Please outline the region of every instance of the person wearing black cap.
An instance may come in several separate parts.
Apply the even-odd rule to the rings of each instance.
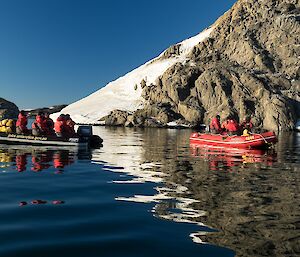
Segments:
[[[215,115],[217,116],[215,117],[211,120],[210,127],[210,129],[211,133],[218,134],[219,134],[223,131],[222,130],[220,122],[220,117],[219,115]]]

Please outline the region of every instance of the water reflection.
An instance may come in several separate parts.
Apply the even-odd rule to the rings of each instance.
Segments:
[[[44,147],[30,147],[14,145],[10,146],[6,145],[0,145],[0,172],[11,172],[24,173],[28,175],[31,173],[39,173],[43,171],[49,170],[49,172],[56,174],[62,174],[66,167],[74,163],[76,159],[86,159],[90,160],[91,154],[90,152],[82,151],[78,152],[65,149],[59,149]],[[61,205],[65,203],[65,201],[61,199],[33,199],[29,200],[19,199],[18,206],[23,207],[29,205]]]
[[[230,248],[236,252],[236,256],[296,256],[300,253],[299,244],[300,214],[299,199],[299,135],[295,134],[282,135],[277,146],[271,151],[253,151],[202,149],[189,145],[190,130],[161,130],[153,129],[137,130],[120,128],[108,129],[98,128],[98,132],[109,145],[105,144],[102,149],[94,151],[92,155],[93,161],[104,166],[108,163],[123,168],[110,170],[114,172],[124,173],[128,176],[122,176],[114,183],[154,183],[155,194],[150,195],[136,194],[129,196],[117,196],[115,200],[149,203],[155,203],[152,211],[154,216],[177,222],[186,222],[199,225],[199,229],[189,235],[195,243],[209,243]]]
[[[213,171],[224,170],[228,170],[232,171],[240,169],[250,167],[246,164],[260,164],[268,166],[272,166],[277,160],[277,155],[274,149],[263,150],[259,149],[242,149],[221,147],[205,146],[200,146],[195,144],[191,144],[191,156],[201,158],[207,161],[209,165],[209,169]]]
[[[72,151],[65,149],[51,149],[43,147],[34,147],[16,146],[0,145],[0,171],[16,170],[19,172],[29,171],[38,172],[52,168],[62,172],[66,166],[73,164],[77,158],[82,159],[90,159],[91,153],[86,151],[75,152],[74,150]]]

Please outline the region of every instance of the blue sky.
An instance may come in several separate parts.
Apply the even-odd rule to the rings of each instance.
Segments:
[[[32,108],[71,103],[86,96],[156,56],[171,45],[195,35],[210,25],[233,5],[236,0],[150,0],[41,0],[0,0],[0,96],[14,102],[21,108]]]

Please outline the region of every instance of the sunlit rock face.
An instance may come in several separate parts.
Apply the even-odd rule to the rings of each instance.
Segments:
[[[268,1],[240,0],[214,24],[214,29],[208,38],[194,47],[189,56],[189,61],[184,64],[177,63],[166,71],[159,79],[156,84],[144,89],[144,96],[150,102],[155,103],[162,102],[170,105],[172,110],[180,115],[188,121],[195,125],[201,122],[208,123],[211,117],[218,113],[224,119],[230,115],[241,120],[247,115],[251,115],[255,126],[261,127],[272,130],[287,130],[292,128],[295,121],[300,115],[300,83],[299,79],[300,73],[300,50],[299,46],[300,20],[300,6],[299,1],[284,0],[278,1]]]
[[[14,119],[16,119],[18,115],[19,111],[18,107],[13,103],[6,100],[2,98],[0,98],[0,120],[9,118]]]

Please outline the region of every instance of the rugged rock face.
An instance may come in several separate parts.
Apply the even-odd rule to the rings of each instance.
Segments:
[[[230,114],[240,121],[247,115],[251,115],[254,126],[272,130],[287,130],[292,128],[295,122],[300,116],[300,44],[299,36],[300,32],[300,0],[240,0],[213,25],[214,29],[209,38],[200,43],[192,50],[186,63],[178,63],[170,68],[151,86],[143,86],[143,80],[141,84],[143,91],[142,95],[146,102],[145,107],[133,114],[127,114],[128,118],[134,116],[142,117],[144,122],[149,118],[155,119],[161,125],[173,120],[181,119],[193,126],[208,122],[215,114],[220,114],[221,119],[226,119]],[[180,46],[176,45],[171,47],[161,58],[167,58],[172,55],[178,54]],[[118,121],[115,125],[131,124],[125,117],[122,122]],[[140,122],[139,126],[148,124]]]
[[[0,120],[8,118],[15,119],[17,118],[19,111],[18,107],[13,103],[6,100],[2,98],[0,98]]]

